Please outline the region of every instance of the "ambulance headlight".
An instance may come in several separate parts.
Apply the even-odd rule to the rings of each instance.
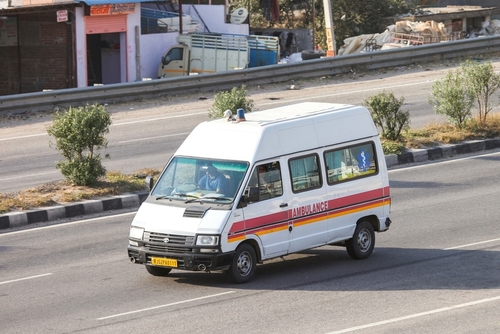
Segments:
[[[198,235],[196,241],[196,245],[199,246],[217,246],[219,243],[219,236],[215,235]]]
[[[130,238],[135,239],[137,239],[142,240],[143,238],[144,228],[140,228],[135,226],[131,226],[130,231]]]

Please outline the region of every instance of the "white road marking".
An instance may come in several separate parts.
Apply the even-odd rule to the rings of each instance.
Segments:
[[[496,238],[498,239],[493,239],[479,242],[468,244],[453,247],[447,248],[443,249],[445,250],[450,250],[462,248],[488,243],[499,241],[500,241],[500,238]]]
[[[353,91],[343,92],[327,94],[313,96],[309,96],[301,98],[293,99],[287,99],[286,102],[310,101],[310,100],[337,96],[353,94],[362,93],[370,91],[380,91],[382,88],[367,88],[365,89],[357,90]],[[429,84],[429,82],[433,82],[435,80],[426,80],[426,81],[404,84],[401,85],[387,86],[382,89],[389,89],[405,87],[413,86],[423,84]],[[262,103],[262,105],[270,105],[283,103],[283,101],[277,101]]]
[[[29,177],[45,175],[50,174],[59,173],[59,171],[53,171],[51,172],[40,173],[34,174],[24,175],[16,176],[0,179],[0,181],[16,179],[23,178],[29,178]]]
[[[90,222],[96,222],[100,220],[113,218],[130,215],[134,215],[136,214],[136,210],[132,212],[130,212],[124,213],[93,218],[75,221],[64,223],[57,224],[46,226],[39,227],[35,227],[23,230],[16,231],[3,233],[0,233],[0,237],[9,235],[27,233],[34,231],[36,231],[46,229],[56,228],[60,227],[73,225]]]
[[[348,328],[338,331],[330,332],[326,334],[336,334],[347,333],[355,331],[384,325],[401,321],[403,321],[415,318],[434,314],[449,311],[456,309],[477,305],[491,302],[500,300],[500,296],[495,296],[497,297],[493,297],[470,302],[437,309],[405,316],[386,320],[381,321],[359,326]]]
[[[129,125],[133,125],[138,123],[151,122],[168,119],[177,118],[187,117],[192,116],[196,116],[200,115],[207,114],[206,110],[198,112],[195,113],[167,116],[163,117],[151,118],[140,120],[128,121],[130,122],[114,123],[110,126],[112,127],[116,126]]]
[[[124,316],[137,313],[153,310],[181,304],[187,303],[200,300],[217,297],[236,292],[234,291],[228,291],[221,293],[207,296],[181,301],[176,302],[152,307],[123,313],[119,314],[112,315],[105,317],[97,318],[97,320],[104,320],[112,318]]]
[[[48,274],[44,274],[33,276],[23,278],[12,280],[0,282],[0,285],[4,284],[13,283],[25,280],[38,278],[46,276],[49,276],[53,274],[51,273],[46,273]]]
[[[45,136],[49,134],[45,133],[41,133],[39,134],[35,134],[22,136],[12,137],[4,138],[0,138],[0,141],[5,141],[10,140],[21,139],[34,137],[41,136]]]
[[[177,136],[184,135],[188,135],[189,133],[190,132],[187,132],[183,133],[179,133],[167,135],[153,137],[141,138],[130,140],[117,142],[120,144],[132,142],[143,141],[158,139],[163,138]]]
[[[420,165],[404,167],[399,168],[391,170],[388,170],[389,173],[404,171],[412,169],[424,168],[425,167],[434,166],[438,164],[445,164],[463,161],[463,160],[467,160],[472,159],[484,157],[496,155],[500,155],[500,152],[492,152],[494,153],[489,153],[485,154],[469,156],[466,157],[449,160],[443,161],[427,161],[433,163],[429,163]]]

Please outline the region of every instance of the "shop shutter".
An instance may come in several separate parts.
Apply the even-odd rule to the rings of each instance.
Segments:
[[[85,18],[85,30],[86,34],[99,34],[106,33],[127,32],[127,15],[110,15],[108,16],[99,16],[95,17],[87,16]]]

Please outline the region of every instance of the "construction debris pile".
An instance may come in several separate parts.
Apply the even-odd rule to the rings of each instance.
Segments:
[[[421,22],[403,21],[399,21],[395,24],[388,27],[384,33],[368,34],[358,36],[350,37],[344,40],[344,45],[339,49],[338,54],[339,55],[367,52],[418,45],[448,41],[483,36],[500,35],[500,19],[482,22],[482,29],[468,33],[460,31],[453,31],[450,27],[446,27],[443,23],[434,21]]]

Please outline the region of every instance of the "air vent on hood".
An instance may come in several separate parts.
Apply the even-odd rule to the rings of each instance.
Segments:
[[[186,209],[183,216],[183,217],[194,218],[202,218],[208,209],[197,207],[191,207]]]

